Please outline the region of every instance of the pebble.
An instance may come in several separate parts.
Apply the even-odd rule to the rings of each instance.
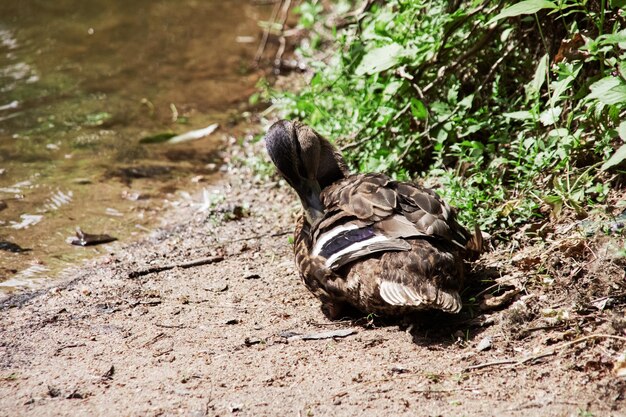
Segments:
[[[492,342],[491,338],[489,337],[485,337],[479,342],[476,348],[477,351],[479,352],[487,350],[491,348]]]

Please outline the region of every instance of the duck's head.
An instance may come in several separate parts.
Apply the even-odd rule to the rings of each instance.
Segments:
[[[267,151],[278,171],[296,191],[303,205],[307,219],[312,224],[322,215],[323,209],[320,199],[320,191],[334,182],[343,178],[347,175],[347,169],[342,157],[326,139],[309,127],[297,121],[280,120],[271,126],[265,138]]]

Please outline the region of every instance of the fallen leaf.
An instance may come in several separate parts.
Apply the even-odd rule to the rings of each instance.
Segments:
[[[497,308],[502,307],[510,302],[520,293],[520,289],[514,289],[507,291],[498,296],[494,296],[490,294],[485,295],[484,300],[480,304],[480,310],[483,311]]]

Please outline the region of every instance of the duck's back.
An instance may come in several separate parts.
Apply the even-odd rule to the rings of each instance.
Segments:
[[[407,182],[397,182],[382,174],[362,174],[350,176],[327,187],[320,196],[325,210],[323,216],[314,226],[301,219],[296,236],[296,258],[302,277],[309,288],[322,300],[326,311],[332,318],[340,315],[344,305],[349,304],[367,313],[403,314],[410,310],[437,309],[449,312],[458,312],[462,307],[459,292],[463,283],[463,259],[472,240],[471,235],[456,221],[454,211],[432,191]]]

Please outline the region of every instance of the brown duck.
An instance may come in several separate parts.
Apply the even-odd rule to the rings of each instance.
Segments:
[[[479,254],[482,247],[482,236],[477,228],[474,237],[456,221],[454,210],[433,191],[409,182],[395,181],[383,174],[366,174],[350,175],[342,157],[330,143],[311,128],[296,121],[275,122],[265,137],[267,150],[278,171],[296,191],[305,209],[295,228],[295,255],[297,267],[306,286],[321,300],[323,312],[332,319],[340,318],[349,306],[363,312],[394,316],[406,314],[416,310],[432,309],[455,313],[461,311],[462,303],[459,293],[463,284],[463,259]]]

